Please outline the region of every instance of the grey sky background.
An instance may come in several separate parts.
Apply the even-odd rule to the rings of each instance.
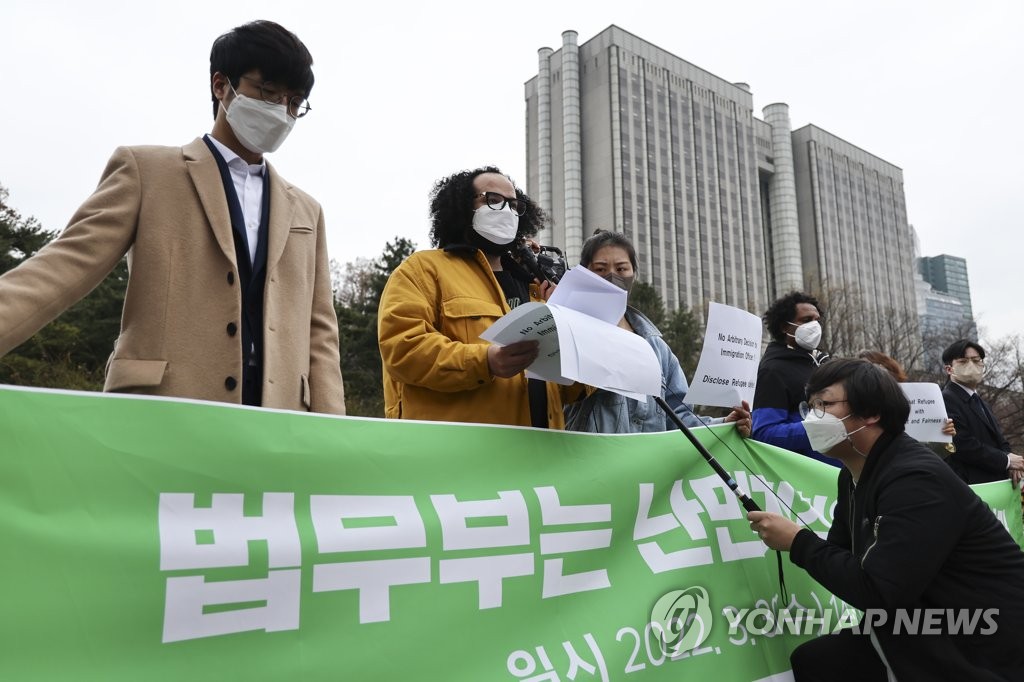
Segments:
[[[909,222],[916,227],[924,256],[946,253],[967,258],[974,307],[985,339],[1024,332],[1024,238],[1021,206],[1024,152],[1022,76],[1024,61],[1024,4],[1019,1],[791,1],[598,1],[291,3],[254,0],[245,3],[4,0],[0,7],[3,29],[0,51],[7,97],[0,111],[0,183],[10,191],[10,203],[24,215],[36,217],[47,229],[61,229],[95,186],[111,152],[118,145],[181,145],[211,129],[208,49],[217,35],[254,18],[274,19],[296,33],[312,51],[317,82],[310,98],[313,109],[270,160],[285,177],[319,199],[325,209],[331,257],[342,263],[379,256],[387,240],[403,235],[428,248],[427,194],[435,180],[457,170],[495,163],[525,188],[525,113],[523,83],[537,73],[537,49],[560,47],[562,30],[577,30],[581,44],[612,23],[722,78],[751,84],[757,117],[763,105],[788,102],[794,129],[811,122],[903,169]]]

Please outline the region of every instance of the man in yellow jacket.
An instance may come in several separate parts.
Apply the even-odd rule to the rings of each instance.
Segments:
[[[435,183],[431,196],[431,243],[436,249],[414,253],[393,272],[383,292],[379,310],[378,336],[383,365],[385,415],[390,418],[469,422],[559,428],[565,426],[558,386],[526,378],[523,371],[537,358],[538,344],[532,340],[500,347],[481,340],[479,335],[515,306],[533,299],[546,299],[552,288],[549,282],[538,283],[509,256],[509,250],[521,239],[534,236],[543,224],[543,212],[494,166],[456,173]]]

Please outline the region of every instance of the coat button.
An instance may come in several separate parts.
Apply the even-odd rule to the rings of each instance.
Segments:
[[[234,377],[228,376],[225,380],[224,384],[227,390],[232,391],[237,387],[237,381]]]
[[[234,273],[229,271],[227,274],[227,282],[229,285],[233,285],[235,277],[234,278]]]
[[[226,330],[228,335],[232,337],[236,336],[237,330],[237,326],[233,321],[227,324]]]

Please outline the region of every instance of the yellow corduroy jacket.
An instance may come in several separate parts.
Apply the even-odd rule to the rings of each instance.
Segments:
[[[491,376],[487,360],[488,344],[478,336],[511,309],[483,253],[459,249],[415,252],[393,272],[382,294],[379,309],[378,335],[383,366],[385,416],[393,418],[531,426],[526,376],[522,373],[509,379]],[[561,394],[558,384],[547,383],[549,428],[564,428]]]

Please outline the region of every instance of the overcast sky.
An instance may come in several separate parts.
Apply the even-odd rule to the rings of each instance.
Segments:
[[[1024,69],[1024,4],[1020,0],[807,2],[730,0],[482,2],[218,2],[2,0],[0,54],[7,96],[0,110],[0,183],[10,191],[10,205],[51,229],[61,229],[94,187],[111,152],[118,145],[186,143],[212,127],[208,65],[210,43],[222,32],[254,18],[273,19],[296,33],[312,51],[317,82],[310,98],[313,109],[270,160],[284,176],[316,197],[325,208],[331,257],[341,262],[378,257],[387,241],[400,235],[428,248],[427,196],[433,181],[456,170],[495,163],[525,187],[524,82],[536,74],[538,47],[560,48],[562,30],[577,30],[581,44],[612,23],[726,80],[750,83],[757,117],[763,105],[788,102],[793,128],[811,122],[903,169],[909,222],[916,227],[924,255],[947,253],[967,258],[974,308],[986,338],[1024,331],[1024,212],[1021,207],[1024,152],[1022,76]]]

